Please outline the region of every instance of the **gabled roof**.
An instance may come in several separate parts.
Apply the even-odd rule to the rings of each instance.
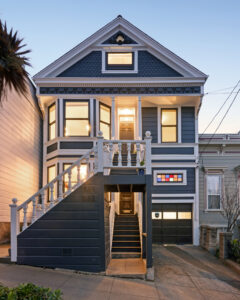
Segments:
[[[206,79],[208,76],[166,48],[129,22],[121,16],[119,16],[113,20],[89,37],[72,49],[39,72],[33,77],[34,80],[42,78],[48,78],[55,77],[85,56],[91,51],[92,47],[106,46],[102,43],[111,38],[115,34],[120,31],[137,43],[137,45],[143,46],[147,47],[148,51],[159,59],[163,62],[171,67],[181,74],[185,77],[195,77],[199,78]]]

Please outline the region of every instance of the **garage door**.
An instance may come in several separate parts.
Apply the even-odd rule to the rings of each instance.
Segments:
[[[152,221],[153,239],[153,243],[170,244],[192,244],[192,204],[152,204]]]

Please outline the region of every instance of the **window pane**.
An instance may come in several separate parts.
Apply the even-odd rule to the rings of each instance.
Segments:
[[[51,140],[55,138],[56,136],[56,124],[54,123],[50,125],[49,126],[49,140]]]
[[[105,123],[100,123],[100,131],[104,132],[103,133],[104,140],[105,139],[110,139],[110,125],[104,124]]]
[[[132,53],[108,53],[107,58],[107,64],[112,65],[131,65],[133,63],[132,60]]]
[[[71,178],[71,184],[73,187],[76,183],[77,185],[77,166],[72,169]],[[86,178],[87,174],[87,165],[84,164],[80,166],[80,180],[82,180]],[[68,174],[65,174],[64,177],[64,191],[65,193],[68,189],[68,184],[69,178]],[[70,164],[64,164],[64,171],[70,167],[72,165]]]
[[[47,172],[48,172],[47,175],[48,183],[52,181],[56,176],[56,166],[50,166],[52,167],[48,167]],[[57,197],[57,185],[55,182],[54,186],[53,193],[55,200]],[[51,194],[50,187],[48,190],[48,200],[50,200]]]
[[[177,132],[176,127],[162,127],[162,142],[177,142]]]
[[[88,118],[88,102],[66,102],[65,105],[65,117],[68,118]]]
[[[56,119],[56,108],[55,104],[50,107],[49,108],[49,123],[51,123],[55,121]]]
[[[88,120],[66,120],[65,123],[66,124],[65,131],[65,136],[88,136],[89,134],[89,129],[90,129]]]
[[[178,212],[178,219],[192,219],[192,217],[191,212]]]
[[[177,110],[172,110],[162,109],[162,125],[177,125]]]
[[[208,175],[207,179],[208,191],[208,195],[220,195],[221,193],[221,176],[219,175]]]
[[[220,195],[208,195],[208,209],[220,209]]]
[[[107,106],[100,105],[100,121],[103,121],[107,123],[110,123],[110,108],[106,107]]]
[[[162,212],[152,212],[152,219],[162,219]]]
[[[178,214],[175,212],[163,212],[163,219],[175,219],[178,217],[176,215]]]

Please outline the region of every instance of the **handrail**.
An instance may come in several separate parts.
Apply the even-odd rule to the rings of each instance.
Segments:
[[[23,208],[26,204],[30,203],[32,199],[40,195],[41,195],[41,193],[48,189],[54,184],[58,181],[66,174],[72,169],[76,166],[78,166],[81,161],[88,158],[89,154],[93,152],[97,149],[96,148],[95,146],[94,148],[90,150],[87,154],[84,155],[70,166],[64,171],[55,177],[52,181],[48,183],[39,190],[33,195],[20,205],[17,208],[17,210],[19,210]]]

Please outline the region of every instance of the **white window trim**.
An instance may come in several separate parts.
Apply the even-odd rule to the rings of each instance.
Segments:
[[[205,168],[206,173],[205,174],[204,187],[205,185],[205,203],[206,205],[205,212],[220,212],[223,210],[222,207],[221,201],[221,197],[223,193],[224,181],[224,170],[225,168],[218,167],[210,169],[211,168]],[[218,209],[215,208],[213,209],[208,208],[208,176],[212,176],[210,175],[217,176],[221,176],[221,186],[220,203],[220,208]]]
[[[172,106],[166,105],[160,105],[162,106],[158,106],[158,114],[157,112],[158,118],[158,142],[159,144],[168,145],[175,145],[181,143],[182,139],[181,132],[181,112],[181,106],[175,106],[177,105]],[[163,109],[176,109],[177,111],[177,141],[175,142],[162,142],[161,138],[161,110]]]
[[[185,170],[164,170],[158,169],[160,170],[154,170],[153,174],[154,178],[154,185],[158,185],[169,186],[169,187],[175,185],[173,186],[180,185],[187,185],[187,171]],[[172,182],[170,183],[166,182],[162,183],[158,183],[156,179],[156,177],[158,173],[166,174],[168,173],[175,174],[182,173],[183,175],[183,182],[179,183]]]
[[[125,73],[123,74],[134,73],[138,73],[138,51],[130,48],[123,48],[119,49],[114,49],[102,50],[102,73],[104,74],[108,73],[109,74],[118,74]],[[126,52],[133,52],[134,54],[134,69],[132,70],[106,70],[106,53],[108,52],[116,52],[114,53],[121,52],[119,53]]]

